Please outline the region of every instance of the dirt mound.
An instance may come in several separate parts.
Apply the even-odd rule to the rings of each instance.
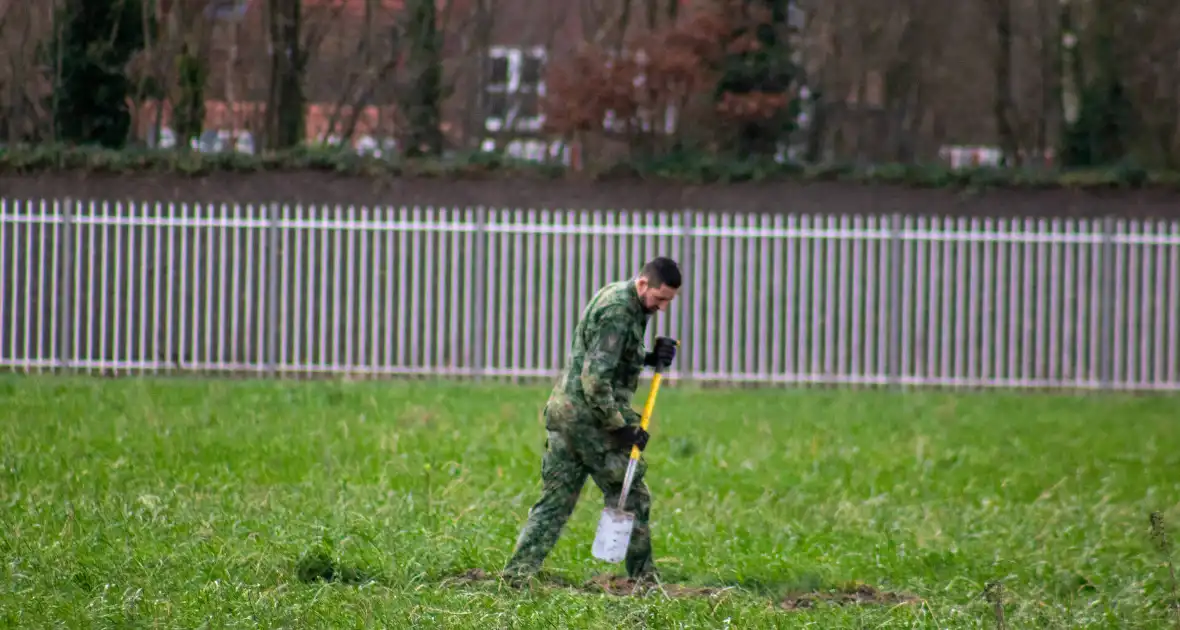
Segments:
[[[484,569],[472,568],[443,581],[444,585],[453,584],[461,584],[481,582],[498,579],[496,575],[488,574]]]
[[[644,595],[650,593],[659,593],[673,598],[686,597],[713,597],[732,589],[716,587],[694,587],[676,584],[644,582],[637,582],[629,578],[605,574],[601,574],[591,579],[583,585],[584,590],[599,591],[618,596]]]
[[[557,576],[548,575],[538,578],[538,582],[552,586],[571,588],[590,593],[605,593],[618,596],[631,596],[642,595],[652,592],[659,592],[672,597],[709,597],[731,589],[723,588],[693,587],[675,584],[640,582],[621,576],[606,574],[600,574],[581,584],[574,583]],[[468,584],[500,580],[500,576],[475,567],[444,580],[444,585]]]
[[[692,597],[713,598],[734,590],[734,587],[697,587],[671,583],[640,582],[621,576],[606,574],[600,574],[581,584],[575,584],[556,576],[547,576],[540,579],[541,583],[564,588],[570,588],[589,593],[604,593],[615,596],[644,596],[653,594],[676,598]],[[912,603],[920,600],[915,596],[881,590],[866,584],[852,584],[841,588],[824,591],[792,593],[778,603],[778,607],[785,610],[804,610],[823,605],[892,605]],[[467,584],[500,580],[498,575],[477,568],[464,571],[445,581],[444,584]]]
[[[442,585],[447,586],[471,584],[489,582],[496,582],[502,580],[501,576],[495,573],[491,573],[479,568],[473,568],[461,572],[443,580]],[[563,588],[579,588],[583,585],[575,584],[558,576],[543,574],[532,579],[532,583]]]
[[[909,595],[884,591],[867,584],[858,584],[849,588],[825,592],[816,592],[792,594],[779,603],[781,608],[788,610],[810,609],[822,604],[845,605],[851,604],[860,605],[891,605],[912,603],[918,601],[917,597]]]

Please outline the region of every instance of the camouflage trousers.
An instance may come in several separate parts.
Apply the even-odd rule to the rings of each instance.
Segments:
[[[591,478],[602,492],[605,506],[616,507],[622,488],[631,448],[620,448],[605,442],[605,433],[595,429],[576,429],[570,432],[548,431],[542,463],[542,496],[532,507],[516,543],[515,550],[504,571],[505,577],[526,577],[535,575],[556,543],[568,519],[574,510],[587,477]],[[635,515],[635,523],[625,560],[625,568],[630,578],[644,578],[653,576],[655,571],[651,544],[649,524],[651,496],[644,479],[646,464],[642,456],[637,463],[635,474],[624,508]],[[585,546],[588,551],[591,541],[587,540]]]

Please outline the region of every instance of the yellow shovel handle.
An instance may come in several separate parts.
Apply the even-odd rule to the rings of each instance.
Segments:
[[[657,371],[654,375],[652,380],[651,389],[643,410],[641,418],[640,426],[643,430],[647,430],[662,377],[661,373]],[[630,456],[631,460],[640,458],[640,451],[637,445],[633,445]]]
[[[662,378],[662,369],[658,365],[653,376],[649,394],[642,412],[640,426],[643,430],[647,430],[653,412],[656,399],[660,386]],[[637,445],[633,445],[630,456],[632,460],[640,458],[640,451]],[[680,342],[676,340],[675,345],[680,347]]]

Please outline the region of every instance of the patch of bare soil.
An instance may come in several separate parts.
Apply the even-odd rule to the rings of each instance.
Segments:
[[[590,593],[604,593],[615,596],[633,596],[660,595],[672,598],[714,598],[734,589],[730,587],[698,587],[669,583],[640,582],[621,576],[606,574],[600,574],[582,584],[574,584],[555,576],[544,577],[541,582],[555,586],[575,589]],[[849,587],[827,591],[793,593],[778,603],[778,607],[785,610],[803,610],[815,608],[822,605],[898,605],[918,602],[920,598],[910,595],[886,591],[864,584],[856,584]],[[446,585],[468,584],[500,580],[499,576],[477,568],[465,571],[445,581]]]
[[[688,597],[713,597],[731,589],[726,588],[704,587],[694,587],[676,584],[644,582],[640,583],[629,578],[606,574],[599,574],[583,585],[584,590],[599,591],[618,596],[642,595],[650,593],[659,593],[673,598]]]
[[[919,598],[911,595],[884,591],[867,584],[858,584],[853,587],[829,592],[818,592],[791,594],[778,604],[785,610],[796,610],[811,609],[823,604],[842,605],[895,605],[919,602]]]
[[[495,575],[487,573],[484,569],[474,568],[463,572],[455,576],[443,580],[443,585],[467,584],[493,580],[498,579]]]
[[[495,573],[491,573],[479,568],[474,568],[465,571],[443,580],[441,585],[446,586],[474,584],[488,582],[496,582],[502,580],[501,576]],[[580,585],[569,581],[559,576],[543,574],[528,581],[529,584],[544,585],[562,588],[572,588],[580,590],[584,590],[585,585]]]

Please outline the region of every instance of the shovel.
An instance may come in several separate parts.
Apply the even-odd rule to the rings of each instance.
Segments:
[[[601,515],[592,549],[592,555],[599,560],[614,563],[624,560],[631,536],[634,523],[635,515],[623,509],[633,481],[640,453],[638,446],[633,444],[617,508],[605,507]],[[662,365],[657,364],[647,399],[642,413],[640,427],[647,431],[662,378]]]

